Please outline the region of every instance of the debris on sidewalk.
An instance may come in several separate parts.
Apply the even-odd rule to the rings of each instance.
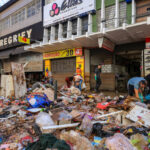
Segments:
[[[43,85],[44,89],[41,86],[29,91],[24,97],[16,98],[14,96],[6,97],[0,97],[0,126],[1,130],[0,135],[0,148],[5,150],[10,149],[24,150],[34,149],[38,150],[42,149],[75,150],[95,150],[99,149],[106,150],[106,149],[113,150],[120,150],[122,149],[129,150],[140,149],[138,150],[148,149],[150,146],[150,142],[149,115],[150,111],[146,105],[139,102],[136,98],[123,96],[115,97],[106,96],[102,93],[98,94],[88,93],[82,92],[76,88],[58,90],[58,95],[57,100],[54,100],[54,90],[51,88]]]

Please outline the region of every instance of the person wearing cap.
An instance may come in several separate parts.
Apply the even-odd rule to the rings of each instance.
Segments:
[[[142,77],[135,77],[131,78],[128,82],[127,86],[128,90],[128,93],[131,97],[132,95],[133,97],[134,93],[136,98],[140,98],[141,100],[140,94],[143,98],[143,93],[145,88],[147,87],[147,83],[145,79]]]
[[[95,79],[96,83],[95,90],[97,92],[99,92],[99,89],[101,84],[101,80],[100,76],[101,72],[101,64],[99,64],[95,70]]]

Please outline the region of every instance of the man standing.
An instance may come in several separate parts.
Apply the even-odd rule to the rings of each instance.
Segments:
[[[101,83],[100,72],[101,74],[101,65],[99,64],[97,68],[95,70],[95,78],[96,84],[95,91],[98,92],[99,92],[99,90]]]

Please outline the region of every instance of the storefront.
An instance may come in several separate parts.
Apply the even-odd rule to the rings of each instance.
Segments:
[[[28,78],[29,76],[31,80],[33,79],[34,81],[36,75],[34,74],[38,74],[39,77],[36,78],[39,79],[42,74],[43,70],[43,62],[42,53],[33,52],[29,52],[24,50],[24,44],[18,42],[18,37],[20,36],[28,38],[31,40],[31,43],[34,43],[38,41],[41,41],[43,37],[43,26],[42,22],[40,22],[35,24],[10,34],[3,37],[0,37],[0,58],[2,62],[2,66],[1,72],[5,74],[9,74],[11,71],[11,62],[26,64],[25,67],[26,77]]]
[[[81,48],[71,48],[73,49],[69,49],[57,51],[45,53],[44,52],[43,57],[45,64],[45,76],[48,76],[48,73],[51,72],[55,80],[56,79],[58,81],[58,85],[60,86],[64,85],[65,81],[65,78],[68,77],[73,76],[76,72],[76,71],[79,67],[81,70],[81,74],[84,79],[84,60],[83,49]]]

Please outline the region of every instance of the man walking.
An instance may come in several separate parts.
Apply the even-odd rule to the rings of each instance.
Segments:
[[[99,64],[95,70],[95,78],[96,84],[95,91],[98,92],[99,92],[99,90],[101,83],[100,72],[101,74],[101,65]]]

